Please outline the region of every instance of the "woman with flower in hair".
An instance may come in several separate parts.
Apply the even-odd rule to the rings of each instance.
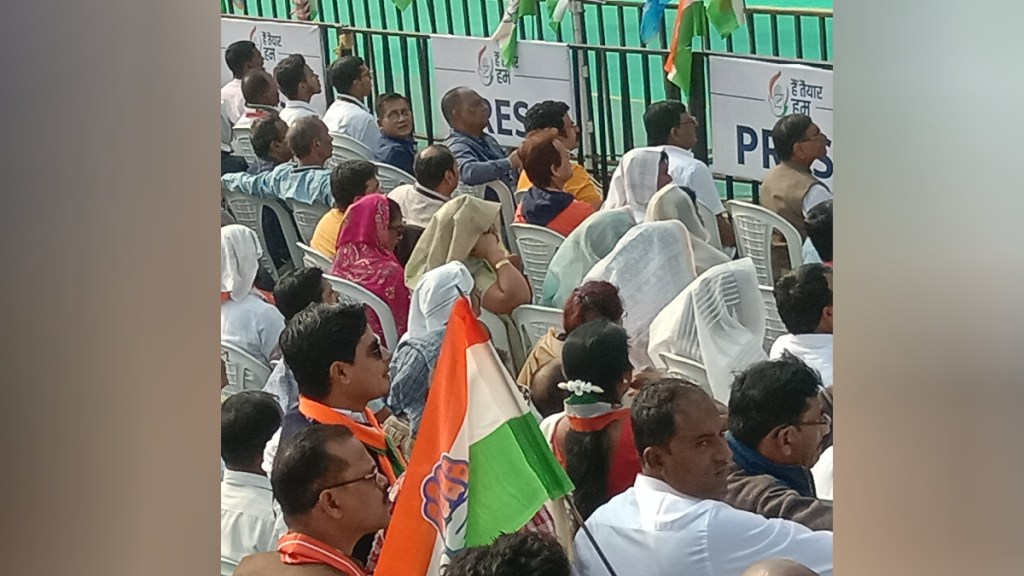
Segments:
[[[564,415],[555,423],[551,446],[575,486],[574,501],[584,520],[599,507],[631,486],[640,470],[640,463],[633,440],[629,409],[622,406],[622,398],[632,379],[633,367],[629,359],[629,346],[626,332],[622,327],[605,319],[598,319],[586,323],[575,330],[567,337],[562,350],[562,364],[566,381],[558,386],[568,393]]]

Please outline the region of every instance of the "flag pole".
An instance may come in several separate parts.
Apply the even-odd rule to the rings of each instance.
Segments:
[[[597,553],[604,566],[611,576],[618,576],[593,536],[575,505],[572,494],[565,494],[565,503],[570,512],[583,531],[585,535]]]

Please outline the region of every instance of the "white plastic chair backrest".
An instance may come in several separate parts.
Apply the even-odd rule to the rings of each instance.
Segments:
[[[233,576],[234,572],[237,568],[238,564],[226,558],[221,557],[221,576]]]
[[[272,371],[270,367],[260,360],[254,357],[236,346],[226,342],[221,342],[221,356],[224,362],[229,384],[221,392],[226,396],[245,390],[261,390],[266,383]]]
[[[708,207],[698,200],[697,203],[697,213],[710,237],[708,243],[715,248],[721,250],[722,248],[721,240],[717,217]]]
[[[415,178],[406,172],[396,167],[379,162],[375,162],[378,172],[378,179],[380,183],[381,192],[385,194],[389,193],[397,187],[403,185],[410,185],[415,184]]]
[[[288,208],[291,210],[296,228],[299,236],[302,242],[308,244],[311,242],[317,225],[322,218],[331,208],[325,204],[319,203],[309,204],[291,199],[287,201]]]
[[[232,127],[232,140],[235,153],[241,156],[250,164],[256,163],[257,157],[251,144],[250,127]]]
[[[481,307],[479,319],[487,328],[490,333],[492,345],[498,350],[506,354],[511,361],[511,342],[510,341],[505,323],[495,314]]]
[[[510,235],[514,241],[522,258],[524,270],[533,292],[533,302],[538,303],[542,294],[543,285],[547,274],[550,263],[555,253],[565,240],[565,237],[545,227],[521,223],[514,223],[509,226]]]
[[[497,180],[477,185],[469,185],[461,182],[451,196],[471,195],[480,199],[485,199],[486,189],[490,188],[495,191],[501,205],[502,222],[506,228],[514,221],[517,203],[507,185],[500,181]]]
[[[222,197],[228,205],[238,224],[246,226],[252,229],[257,233],[263,252],[262,262],[276,281],[280,276],[280,271],[272,264],[264,230],[262,214],[264,208],[271,210],[279,222],[287,246],[293,267],[302,267],[302,255],[296,246],[299,239],[293,218],[289,212],[279,200],[271,198],[260,198],[239,192],[235,192],[222,187]]]
[[[551,308],[535,305],[521,305],[512,312],[512,318],[519,330],[526,355],[533,349],[537,342],[541,338],[553,327],[561,332],[563,323],[563,311],[556,308]]]
[[[766,353],[770,353],[771,348],[777,338],[788,332],[778,313],[776,302],[772,288],[765,286],[759,286],[765,307],[766,321],[764,343],[764,349]]]
[[[760,285],[774,286],[771,257],[771,238],[774,229],[780,230],[786,240],[792,270],[802,265],[802,242],[798,231],[787,221],[773,212],[755,204],[734,200],[725,203],[733,223],[738,251],[740,257],[749,256],[755,264]]]
[[[383,338],[385,346],[393,351],[397,346],[399,337],[393,313],[387,304],[377,296],[365,288],[353,282],[327,274],[323,275],[339,294],[341,299],[349,302],[368,305],[376,314],[380,322],[383,334],[377,335]]]
[[[660,355],[662,362],[666,367],[666,371],[671,375],[676,375],[701,387],[709,396],[714,397],[711,389],[706,370],[699,362],[680,356],[665,352],[661,352]]]
[[[514,193],[514,203],[517,208],[520,205],[528,190],[519,190]]]
[[[331,132],[330,135],[332,139],[332,164],[342,160],[362,160],[373,161],[374,153],[367,146],[358,140],[343,134]]]
[[[309,246],[301,242],[296,245],[303,253],[303,262],[306,267],[319,268],[325,272],[330,271],[333,263],[330,258]]]

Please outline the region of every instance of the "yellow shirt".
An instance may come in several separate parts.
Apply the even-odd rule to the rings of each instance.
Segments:
[[[564,187],[564,191],[570,193],[579,201],[595,206],[599,206],[603,201],[603,197],[589,174],[583,166],[573,161],[572,166],[573,170],[571,178],[567,181]],[[533,186],[524,170],[520,172],[520,178],[517,186],[517,190],[525,190]]]
[[[344,212],[340,210],[331,208],[320,220],[315,229],[314,234],[311,240],[311,248],[327,256],[333,260],[336,253],[336,246],[337,240],[341,226],[344,220]]]

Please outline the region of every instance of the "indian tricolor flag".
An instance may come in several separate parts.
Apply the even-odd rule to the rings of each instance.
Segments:
[[[529,407],[497,355],[486,330],[474,315],[467,298],[461,298],[454,306],[435,371],[421,425],[374,576],[434,576],[462,548],[489,544],[501,534],[519,531],[548,502],[566,494],[574,488],[548,446]]]
[[[680,0],[669,54],[665,67],[669,81],[680,87],[688,100],[690,91],[692,60],[692,43],[694,37],[704,37],[707,33],[707,21],[711,23],[723,38],[728,36],[744,22],[745,0]]]
[[[509,0],[503,17],[492,35],[491,40],[498,44],[501,52],[503,65],[507,68],[515,67],[517,63],[517,50],[518,38],[517,27],[520,20],[524,16],[537,14],[537,0]]]

